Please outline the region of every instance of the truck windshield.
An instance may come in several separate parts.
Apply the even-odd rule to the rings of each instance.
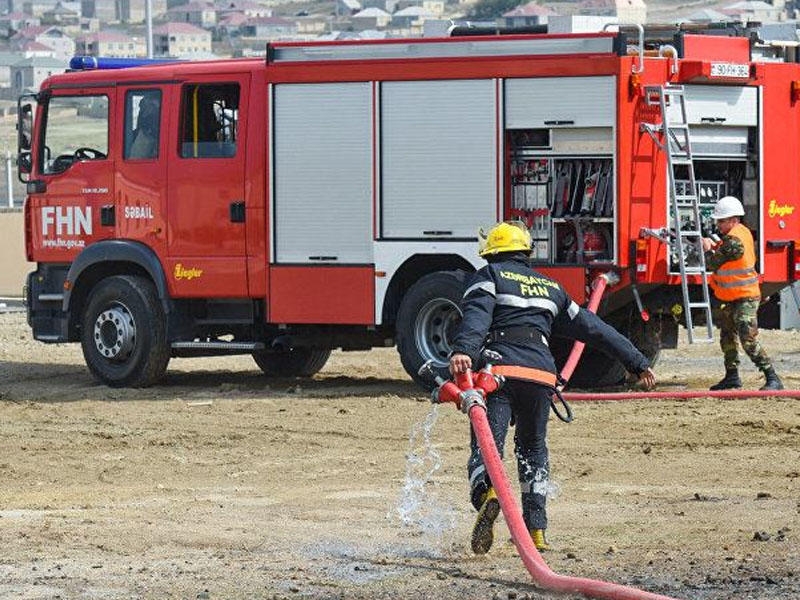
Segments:
[[[101,95],[94,96],[54,96],[50,98],[46,110],[46,121],[41,158],[42,172],[46,174],[62,173],[75,162],[80,161],[105,159],[108,152],[108,97]]]

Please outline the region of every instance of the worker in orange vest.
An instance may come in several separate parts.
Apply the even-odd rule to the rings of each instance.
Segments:
[[[760,390],[781,390],[783,386],[768,355],[758,341],[757,313],[761,299],[761,294],[757,270],[753,236],[750,231],[740,220],[745,215],[742,203],[734,196],[725,196],[718,201],[712,214],[722,238],[718,245],[710,238],[702,238],[703,249],[706,253],[706,267],[712,272],[711,284],[715,297],[722,303],[715,311],[715,318],[720,328],[720,345],[723,352],[726,372],[723,379],[711,386],[711,390],[735,389],[743,386],[738,372],[739,360],[737,338],[753,363],[765,374],[766,382]]]

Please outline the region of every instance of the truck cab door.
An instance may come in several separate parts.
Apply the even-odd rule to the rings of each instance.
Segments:
[[[142,242],[151,248],[162,258],[166,253],[167,227],[166,223],[167,157],[169,153],[169,106],[173,90],[155,85],[134,85],[119,88],[115,123],[118,128],[115,136],[119,154],[115,176],[116,202],[114,208],[114,219],[118,237]]]
[[[174,87],[174,129],[177,133],[177,146],[169,149],[170,160],[167,175],[167,233],[168,279],[179,297],[222,297],[247,296],[246,240],[245,235],[245,144],[249,74],[226,74],[222,76],[204,76],[185,81]]]
[[[98,88],[63,88],[49,95],[43,107],[43,128],[37,148],[32,179],[36,180],[36,186],[29,186],[30,192],[28,209],[31,215],[30,240],[37,262],[70,262],[84,248],[93,242],[113,235],[113,229],[102,227],[100,223],[101,207],[113,202],[113,186],[114,156],[110,154],[109,117],[113,108],[114,89]]]

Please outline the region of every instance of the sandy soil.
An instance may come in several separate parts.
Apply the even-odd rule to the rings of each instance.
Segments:
[[[406,598],[513,599],[550,597],[533,587],[502,523],[497,527],[498,539],[488,556],[472,556],[468,540],[473,514],[466,500],[467,420],[450,406],[434,409],[403,373],[394,350],[336,354],[313,381],[265,380],[248,357],[173,360],[164,384],[148,390],[113,390],[95,383],[86,372],[78,345],[48,346],[32,341],[22,313],[0,315],[0,598]],[[544,557],[556,572],[611,580],[683,599],[800,599],[800,400],[784,399],[576,402],[574,424],[551,421],[553,480],[549,534],[555,549]],[[722,373],[718,348],[682,345],[677,351],[666,351],[657,369],[662,389],[704,389]],[[800,388],[800,336],[791,332],[764,332],[763,340],[789,387]],[[743,369],[747,387],[760,386],[760,375],[749,364]]]

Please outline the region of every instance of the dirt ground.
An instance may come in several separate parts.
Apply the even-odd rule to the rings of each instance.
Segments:
[[[485,556],[472,556],[468,539],[474,513],[466,502],[467,419],[450,406],[435,408],[407,378],[393,349],[335,354],[314,380],[266,380],[248,357],[173,360],[164,384],[147,390],[113,390],[92,381],[77,345],[46,345],[32,341],[22,312],[0,315],[0,598],[348,598],[538,599],[551,597],[534,587],[501,521],[494,548]],[[570,426],[551,419],[552,497],[549,504],[551,550],[544,558],[556,572],[613,581],[684,599],[800,599],[800,399],[705,400],[658,400],[574,403],[576,419]],[[704,389],[722,374],[718,347],[682,344],[678,350],[664,352],[657,368],[661,389]],[[795,332],[763,332],[762,338],[788,388],[800,388],[800,336]],[[760,376],[749,363],[744,367],[745,385],[759,387]],[[505,460],[516,482],[513,455]]]

